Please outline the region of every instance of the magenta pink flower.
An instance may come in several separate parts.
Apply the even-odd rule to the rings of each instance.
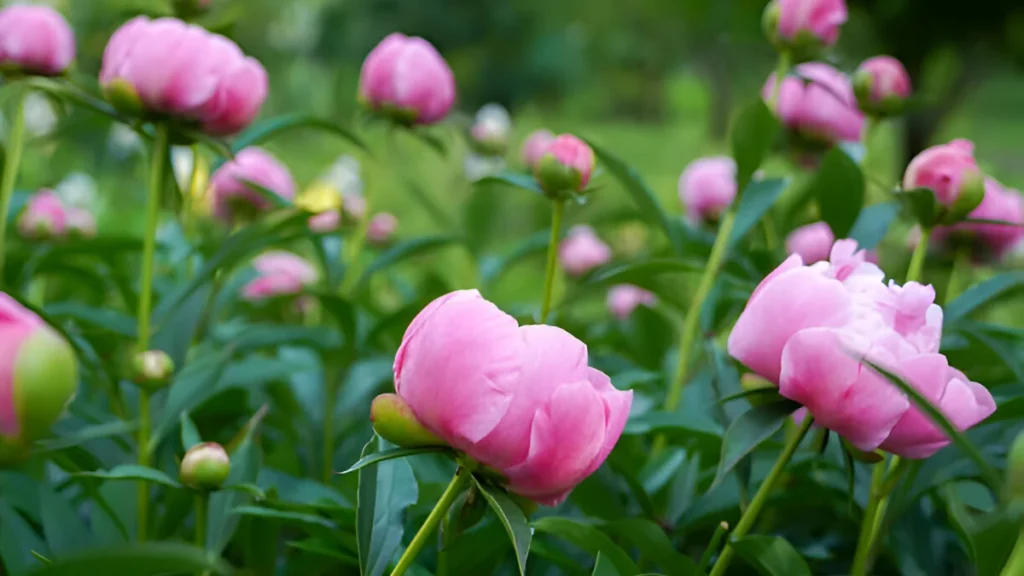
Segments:
[[[19,218],[18,223],[19,232],[24,238],[58,238],[64,236],[68,227],[68,214],[61,200],[52,190],[44,189],[31,197]]]
[[[946,227],[941,225],[933,230],[932,239],[937,243],[947,242],[953,235],[972,239],[996,259],[1003,257],[1024,239],[1024,197],[1018,191],[1006,188],[997,181],[990,178],[985,180],[985,192],[982,201],[969,215],[969,219],[1001,221],[1008,224],[965,222]]]
[[[780,88],[777,106],[777,113],[786,127],[807,138],[832,144],[842,141],[860,141],[865,118],[858,106],[850,81],[844,74],[828,64],[816,62],[797,65],[794,75],[785,77]],[[762,95],[765,101],[770,101],[776,82],[776,77],[774,73],[764,87]]]
[[[799,41],[801,35],[811,35],[823,44],[831,46],[837,41],[841,26],[847,21],[848,15],[846,4],[844,0],[777,0],[778,18],[778,32],[780,37],[788,41]]]
[[[592,149],[579,138],[570,134],[563,134],[556,137],[548,146],[534,168],[534,175],[543,190],[549,194],[558,195],[567,192],[576,192],[584,190],[589,182],[595,167],[595,157]]]
[[[30,73],[45,75],[62,75],[74,60],[76,47],[73,33],[67,21],[59,12],[48,6],[13,5],[0,10],[0,66]]]
[[[573,276],[580,276],[591,270],[607,263],[612,259],[612,252],[609,246],[602,241],[590,226],[582,225],[577,225],[570,230],[559,246],[559,258],[566,272]]]
[[[824,222],[816,222],[795,229],[786,239],[786,249],[788,254],[798,254],[804,262],[811,263],[828,260],[835,240],[834,236],[829,225]]]
[[[705,221],[716,221],[734,200],[737,194],[736,171],[735,161],[728,157],[710,157],[696,160],[689,165],[681,175],[678,186],[679,197],[685,208],[686,216],[694,223]]]
[[[367,238],[370,243],[376,246],[384,246],[390,242],[397,228],[398,222],[396,218],[393,214],[386,212],[382,212],[373,216],[368,224],[367,233]]]
[[[609,291],[607,303],[610,312],[615,316],[621,320],[627,319],[638,306],[642,305],[650,307],[657,303],[657,299],[655,295],[637,286],[625,284],[615,286]]]
[[[910,162],[904,176],[903,186],[904,190],[927,188],[934,192],[939,203],[946,206],[952,206],[960,196],[965,186],[970,184],[972,180],[981,180],[981,174],[973,155],[974,145],[970,140],[958,139],[947,144],[934,146],[923,151]]]
[[[296,192],[296,185],[288,168],[270,154],[258,147],[248,147],[236,154],[235,158],[222,165],[213,175],[210,182],[213,198],[214,214],[220,219],[230,224],[240,217],[247,218],[272,209],[274,204],[260,192],[252,188],[246,182],[255,183],[289,201],[294,199]]]
[[[863,357],[890,370],[921,391],[961,430],[975,425],[993,412],[996,405],[987,390],[949,367],[945,357],[938,353],[942,330],[942,309],[934,303],[934,289],[911,281],[904,286],[883,283],[884,273],[876,266],[867,262],[853,240],[836,241],[829,261],[805,267],[799,255],[791,256],[757,287],[729,337],[729,353],[762,376],[779,384],[780,394],[803,405],[820,425],[841,434],[859,449],[867,451],[880,447],[907,458],[925,458],[950,442],[894,385],[858,360]]]
[[[521,155],[522,162],[532,171],[537,165],[555,139],[555,135],[547,129],[539,129],[531,133],[524,142],[522,146]]]
[[[288,296],[300,293],[305,287],[315,283],[318,279],[318,273],[315,267],[306,260],[292,253],[284,251],[269,251],[256,258],[253,262],[253,267],[257,273],[257,277],[242,288],[242,297],[250,301],[255,301],[282,296]]]
[[[448,114],[455,100],[456,89],[454,76],[446,61],[430,43],[420,37],[408,37],[399,33],[392,33],[377,45],[368,55],[362,66],[359,83],[359,97],[373,110],[409,124],[432,124],[440,121]]]
[[[864,61],[858,68],[854,75],[854,82],[861,108],[871,113],[883,111],[888,107],[899,108],[904,100],[911,96],[911,82],[908,72],[900,61],[890,56],[877,56]]]
[[[215,135],[229,135],[239,132],[252,122],[262,106],[268,91],[268,77],[262,65],[254,59],[245,56],[238,46],[229,39],[173,18],[150,19],[140,16],[129,21],[114,33],[106,47],[99,79],[106,94],[117,105],[140,104],[147,111],[174,116],[183,120],[197,122],[203,131]]]
[[[432,302],[410,323],[394,362],[395,389],[424,426],[459,451],[504,475],[511,491],[551,507],[564,500],[571,490],[601,465],[619,439],[631,408],[632,392],[615,390],[606,374],[588,366],[587,346],[562,329],[546,325],[518,326],[517,321],[480,296],[476,290],[452,292]]]

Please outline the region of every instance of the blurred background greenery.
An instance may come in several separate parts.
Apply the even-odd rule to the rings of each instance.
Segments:
[[[313,114],[355,126],[375,151],[373,159],[361,154],[367,188],[373,195],[375,208],[396,212],[404,230],[420,232],[433,225],[401,191],[395,164],[456,216],[468,187],[461,175],[465,149],[461,133],[473,112],[487,102],[499,102],[511,110],[516,128],[508,159],[517,166],[518,145],[529,131],[541,127],[574,132],[609,147],[639,170],[670,210],[679,211],[675,184],[683,167],[698,156],[721,151],[734,108],[755,97],[773,67],[775,55],[759,28],[765,0],[212,0],[214,8],[199,23],[230,36],[267,66],[273,88],[262,118],[289,113]],[[870,165],[881,181],[894,182],[907,157],[930,143],[955,137],[973,138],[984,166],[1012,187],[1024,186],[1019,136],[1024,133],[1024,78],[1018,65],[1024,62],[1024,5],[1017,0],[850,0],[851,16],[833,60],[841,69],[852,70],[863,57],[891,52],[908,66],[921,99],[916,114],[885,127],[871,144]],[[358,112],[355,96],[361,60],[382,37],[395,30],[430,39],[450,62],[458,79],[460,118],[434,129],[448,149],[443,157],[414,139],[388,144],[383,126],[366,124]],[[22,187],[53,186],[73,171],[96,176],[105,205],[100,232],[137,229],[132,207],[141,204],[144,156],[115,150],[108,119],[77,111],[31,147]],[[95,77],[105,43],[114,29],[132,15],[169,13],[169,0],[48,0],[70,18],[80,46],[76,77],[85,84]],[[278,139],[271,148],[291,167],[301,188],[311,184],[339,154],[358,152],[342,142],[304,133]],[[624,195],[608,193],[595,198],[587,210],[628,216],[630,206]],[[538,202],[537,218],[544,218],[546,206]],[[534,231],[540,223],[530,220],[522,227]]]

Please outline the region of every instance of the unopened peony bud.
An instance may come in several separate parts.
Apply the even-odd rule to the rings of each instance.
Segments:
[[[439,122],[448,114],[454,102],[456,90],[454,75],[447,63],[434,46],[422,38],[405,36],[399,33],[392,33],[383,40],[369,53],[361,68],[359,84],[359,100],[375,113],[403,125],[432,124]]]
[[[890,56],[878,56],[867,60],[860,65],[852,79],[854,89],[860,109],[867,114],[879,117],[893,116],[901,114],[911,93],[911,81],[908,73],[900,61]]]
[[[474,122],[470,130],[471,144],[477,151],[485,155],[502,156],[506,151],[511,130],[511,119],[507,110],[499,104],[492,103],[484,106],[477,112]]]
[[[59,75],[64,73],[70,65],[75,55],[75,41],[72,30],[63,16],[51,7],[44,6],[12,5],[0,11],[0,69],[32,74],[51,75]]]
[[[594,170],[595,160],[593,150],[584,142],[571,134],[564,134],[557,137],[546,150],[534,169],[534,175],[541,187],[549,197],[557,199],[566,199],[585,189]]]
[[[137,354],[133,360],[133,381],[142,388],[150,391],[162,388],[167,385],[174,371],[174,363],[166,353],[160,350],[149,350]]]
[[[1024,501],[1024,431],[1017,436],[1011,447],[1007,456],[1007,473],[1006,496],[1007,500],[1012,501]]]
[[[940,218],[943,224],[954,224],[967,218],[981,203],[986,195],[984,174],[977,171],[969,171],[964,174],[959,195],[951,206]]]
[[[53,191],[44,189],[31,197],[18,219],[18,230],[22,237],[34,239],[49,239],[63,236],[67,229],[67,212],[59,197]]]
[[[396,217],[392,213],[382,212],[373,216],[368,224],[367,233],[367,239],[373,246],[380,247],[387,246],[392,240],[398,224]]]
[[[765,33],[769,40],[778,50],[792,54],[800,61],[812,59],[825,48],[834,45],[838,38],[841,26],[846,22],[848,15],[845,0],[775,0],[767,6],[763,16],[762,23]]]
[[[221,487],[228,477],[230,472],[230,459],[226,451],[221,445],[211,442],[206,442],[194,446],[188,450],[181,462],[179,477],[184,484],[195,489],[206,491],[215,490]]]
[[[370,418],[374,429],[378,435],[396,445],[408,448],[426,446],[442,446],[446,443],[436,435],[428,430],[420,423],[404,400],[396,394],[387,393],[377,396],[371,404]]]

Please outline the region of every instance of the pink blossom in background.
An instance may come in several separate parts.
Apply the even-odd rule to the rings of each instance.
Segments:
[[[18,228],[21,235],[27,238],[51,238],[64,236],[68,227],[68,214],[61,200],[52,190],[43,189],[31,197],[18,219]]]
[[[798,65],[795,69],[795,75],[785,76],[779,91],[777,113],[786,127],[808,138],[832,144],[842,141],[860,141],[864,124],[864,115],[859,109],[849,77],[830,65],[818,61]],[[774,73],[764,86],[762,96],[766,102],[770,101],[777,80]]]
[[[1024,239],[1024,198],[1019,191],[1007,188],[994,179],[985,179],[985,194],[980,204],[967,216],[971,219],[1000,221],[1008,224],[964,222],[949,226],[939,226],[933,230],[932,241],[939,244],[947,241],[952,234],[968,235],[982,246],[996,259],[1002,258]]]
[[[250,216],[244,212],[255,213],[264,212],[273,208],[273,204],[258,191],[249,186],[246,181],[255,183],[275,193],[282,198],[290,201],[295,198],[296,185],[288,168],[270,154],[258,147],[248,147],[236,154],[235,158],[222,165],[212,176],[210,183],[213,197],[214,215],[226,223],[232,223],[240,216]]]
[[[308,221],[308,225],[312,231],[323,234],[329,233],[337,230],[340,225],[341,219],[341,213],[335,210],[328,210],[311,216]]]
[[[733,159],[724,156],[698,159],[689,164],[681,175],[678,186],[679,197],[685,208],[686,216],[693,222],[716,220],[725,211],[735,198],[737,193],[736,172],[736,165]]]
[[[531,133],[523,143],[521,153],[522,163],[532,170],[536,168],[537,165],[555,139],[555,135],[551,131],[544,129],[540,129]]]
[[[396,218],[393,214],[387,212],[383,212],[374,215],[369,222],[367,230],[367,238],[370,243],[374,245],[380,246],[388,244],[392,239],[397,228],[398,222]]]
[[[835,238],[828,224],[824,222],[816,222],[795,229],[786,239],[786,249],[788,254],[798,254],[804,262],[811,263],[828,260]]]
[[[881,448],[907,458],[926,458],[950,442],[948,438],[925,418],[895,386],[860,361],[863,357],[897,374],[931,400],[959,429],[966,429],[987,418],[996,408],[990,392],[949,366],[945,356],[938,353],[942,332],[942,309],[934,303],[934,289],[911,281],[903,286],[883,283],[884,273],[875,265],[868,262],[853,240],[842,240],[834,244],[829,261],[805,267],[799,255],[791,256],[756,288],[728,339],[729,353],[761,376],[779,384],[780,394],[803,405],[820,425],[840,434],[862,451]]]
[[[778,32],[781,37],[790,40],[796,40],[800,34],[809,34],[826,45],[833,45],[837,41],[841,26],[847,21],[848,12],[845,0],[777,0],[778,18]]]
[[[621,320],[627,319],[637,307],[641,305],[651,307],[657,303],[657,299],[654,294],[637,286],[625,284],[616,286],[609,291],[607,303],[610,312],[616,317]]]
[[[899,60],[890,56],[877,56],[864,61],[858,68],[855,77],[863,76],[869,79],[870,88],[868,95],[871,101],[876,104],[880,104],[889,99],[897,99],[902,100],[908,98],[911,94],[911,80],[907,71]]]
[[[316,269],[310,262],[299,256],[285,251],[276,250],[267,252],[254,259],[253,267],[257,273],[257,277],[244,286],[242,290],[243,298],[252,301],[256,301],[281,296],[294,295],[302,292],[305,287],[315,283],[318,279],[319,275]]]
[[[399,33],[392,33],[381,41],[369,54],[362,65],[359,83],[359,97],[373,110],[386,113],[398,112],[404,119],[416,124],[432,124],[440,121],[448,114],[454,102],[456,93],[455,78],[448,64],[436,49],[428,41],[418,37],[408,37]]]
[[[577,225],[570,230],[559,246],[559,259],[567,273],[574,276],[580,276],[591,270],[607,263],[612,260],[612,252],[609,246],[601,240],[591,226],[583,225]]]
[[[66,71],[74,59],[76,49],[74,35],[67,21],[59,12],[48,6],[15,4],[0,10],[0,66],[14,68],[25,72],[46,75],[59,75]]]
[[[521,326],[474,290],[454,291],[433,301],[411,322],[394,361],[394,386],[423,426],[478,462],[503,474],[511,491],[545,505],[555,506],[566,498],[571,490],[600,466],[616,444],[628,418],[633,392],[616,390],[606,375],[588,366],[587,346],[560,328],[544,325]]]
[[[153,20],[140,16],[127,22],[112,35],[105,49],[99,79],[104,91],[116,104],[125,99],[119,92],[129,87],[146,111],[172,115],[183,120],[198,122],[203,132],[219,136],[235,134],[249,125],[258,113],[268,93],[268,78],[264,67],[256,60],[246,56],[234,42],[199,26],[187,24],[175,18],[160,18]]]
[[[68,231],[79,236],[87,238],[95,237],[97,233],[97,225],[96,218],[92,211],[84,208],[69,207],[66,213],[66,223]]]
[[[918,154],[909,164],[904,176],[903,189],[908,191],[920,188],[928,188],[934,192],[939,203],[946,206],[952,205],[959,197],[967,180],[980,178],[980,172],[973,154],[974,145],[970,140],[958,139],[946,144],[931,147]]]

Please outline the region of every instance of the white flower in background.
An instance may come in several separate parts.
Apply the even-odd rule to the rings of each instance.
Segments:
[[[360,172],[360,165],[358,160],[354,156],[348,155],[343,155],[331,165],[324,177],[325,181],[339,191],[343,196],[354,195],[362,196],[364,187]]]
[[[319,40],[320,29],[319,25],[320,15],[320,9],[312,7],[304,3],[293,3],[284,6],[277,19],[272,22],[268,30],[268,42],[275,48],[279,50],[305,53],[311,51]]]
[[[58,117],[53,105],[48,98],[35,92],[29,92],[25,99],[24,106],[24,114],[25,126],[28,132],[34,136],[43,136],[52,132],[55,128],[58,122]]]
[[[506,167],[506,163],[503,157],[468,153],[464,162],[464,167],[466,178],[471,182],[475,182],[489,176],[493,176],[503,171]]]
[[[475,148],[484,154],[495,155],[503,154],[507,147],[512,128],[511,118],[507,110],[499,104],[491,103],[482,107],[477,113],[470,131],[472,142]]]
[[[97,205],[98,189],[95,179],[90,175],[80,171],[69,173],[55,188],[55,192],[62,202],[69,207],[93,211]]]
[[[134,153],[142,150],[143,146],[141,138],[136,131],[124,124],[119,122],[115,122],[112,127],[108,139],[108,147],[113,156],[118,159],[125,159]]]
[[[195,161],[192,148],[186,146],[173,146],[171,149],[171,163],[176,182],[181,190],[188,190],[190,187],[193,168]]]

